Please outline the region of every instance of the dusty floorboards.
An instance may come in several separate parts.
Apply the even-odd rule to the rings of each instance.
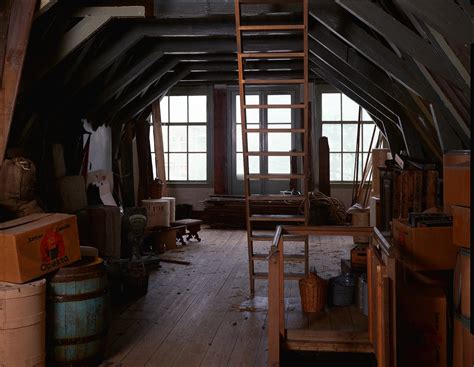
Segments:
[[[267,366],[267,341],[266,322],[267,312],[264,298],[267,292],[266,281],[256,280],[256,300],[249,300],[248,265],[246,235],[245,231],[207,230],[201,232],[202,242],[191,241],[186,245],[163,255],[169,258],[191,261],[189,266],[163,263],[161,270],[151,273],[148,294],[122,310],[112,312],[112,321],[107,337],[106,359],[101,366],[158,366],[162,367],[171,366]],[[317,237],[310,240],[310,262],[325,279],[340,273],[340,258],[348,258],[353,243],[351,238]],[[288,281],[286,285],[286,296],[298,301],[299,294],[297,281]],[[303,245],[288,244],[288,252],[301,253]],[[303,263],[287,265],[291,270],[302,269]],[[268,245],[262,245],[262,252],[268,251]],[[260,270],[265,270],[266,264],[262,262]]]

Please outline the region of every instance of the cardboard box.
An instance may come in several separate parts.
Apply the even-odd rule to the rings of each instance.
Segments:
[[[453,269],[456,262],[457,249],[453,244],[453,227],[410,227],[407,220],[401,220],[393,219],[393,240],[394,244],[399,246],[401,256],[408,266],[414,271],[431,270],[440,270]]]
[[[463,247],[470,248],[471,237],[470,230],[471,224],[470,211],[470,207],[454,206],[451,207],[453,218],[453,244]]]
[[[470,195],[471,188],[470,183],[470,162],[466,162],[458,164],[445,165],[443,169],[444,175],[444,188],[443,192],[444,198],[444,208],[447,213],[451,214],[451,206],[456,205],[470,207],[471,202]]]
[[[448,330],[446,297],[443,288],[423,283],[416,283],[414,284],[407,284],[400,288],[399,302],[398,323],[398,354],[400,358],[397,365],[407,367],[447,367],[447,362]]]
[[[38,277],[81,259],[76,219],[75,215],[43,213],[30,215],[22,218],[0,224],[0,281],[4,281],[16,283],[23,283]]]

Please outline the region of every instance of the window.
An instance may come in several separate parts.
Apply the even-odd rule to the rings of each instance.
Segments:
[[[277,108],[273,109],[246,109],[247,129],[267,128],[272,129],[286,129],[291,128],[294,123],[293,114],[291,108]],[[247,139],[248,149],[250,152],[261,151],[290,151],[292,148],[292,137],[290,132],[274,132],[263,134],[251,132],[247,134]],[[282,174],[290,173],[290,156],[249,156],[249,173],[275,174],[284,173]],[[235,105],[235,125],[236,129],[235,142],[236,161],[235,168],[235,173],[238,179],[242,180],[244,171],[243,164],[242,129],[240,110],[240,96],[237,94],[234,101]],[[246,105],[271,104],[278,104],[283,105],[292,103],[292,95],[287,93],[269,92],[256,94],[246,94]]]
[[[322,136],[326,136],[328,139],[330,154],[330,180],[336,182],[352,182],[354,178],[355,162],[357,142],[359,109],[359,105],[343,94],[341,93],[321,93]],[[372,146],[374,147],[379,137],[379,130],[373,122],[366,110],[362,108],[362,120],[361,129],[359,133],[359,163],[358,176],[360,181],[364,167],[368,154],[370,158],[370,143],[374,133]]]
[[[207,99],[207,95],[172,95],[163,97],[160,103],[161,116],[163,140],[164,156],[167,180],[172,181],[181,181],[204,182],[208,180],[207,169],[207,126],[208,122]],[[154,163],[154,151],[152,151],[152,157]],[[152,138],[151,133],[150,142]]]

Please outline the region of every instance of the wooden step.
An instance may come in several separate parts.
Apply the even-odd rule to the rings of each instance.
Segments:
[[[249,129],[243,129],[244,133],[305,133],[306,131],[305,129],[299,128],[281,128],[283,129],[275,128],[253,128]]]
[[[284,260],[288,261],[305,262],[306,258],[306,256],[305,255],[291,254],[285,254],[284,256]],[[268,254],[253,254],[252,259],[252,260],[263,261],[268,261]]]
[[[274,237],[273,234],[252,234],[251,239],[252,241],[257,242],[272,242]],[[293,235],[283,235],[283,240],[286,241],[299,242],[303,242],[307,240],[307,236]]]
[[[273,151],[275,152],[269,151],[262,151],[258,152],[243,152],[244,156],[285,156],[304,157],[306,153],[302,152],[282,151]]]
[[[285,279],[290,280],[298,280],[305,277],[306,275],[303,273],[285,273],[284,276]],[[268,273],[266,272],[257,272],[252,276],[256,279],[268,279]]]
[[[277,31],[298,30],[304,30],[305,26],[301,24],[286,24],[284,25],[248,25],[240,26],[237,28],[241,31],[258,31],[256,32],[265,31]]]
[[[302,174],[248,174],[246,177],[247,179],[252,180],[266,179],[270,180],[295,179],[303,179],[306,177]]]
[[[291,84],[303,84],[305,83],[305,79],[246,79],[241,81],[243,82],[241,83],[248,85],[272,85]]]
[[[292,195],[274,194],[270,195],[260,194],[253,194],[247,198],[251,201],[300,201],[304,201],[305,196],[301,195]]]
[[[280,5],[292,3],[295,4],[303,4],[302,0],[283,0],[285,1],[279,0],[239,0],[237,1],[241,4],[280,4]]]
[[[305,108],[305,104],[254,104],[252,105],[243,105],[244,110],[245,109],[281,109],[285,108],[294,109],[301,109]]]
[[[265,52],[263,53],[257,52],[253,53],[238,53],[238,57],[242,58],[243,59],[270,59],[279,58],[283,59],[292,58],[304,58],[306,53],[302,52]]]
[[[250,221],[255,222],[271,222],[269,221],[276,222],[304,222],[306,218],[302,215],[289,215],[277,214],[269,215],[255,214],[250,216]]]

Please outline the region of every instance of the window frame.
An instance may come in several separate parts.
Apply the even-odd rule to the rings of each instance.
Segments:
[[[196,122],[187,122],[169,123],[170,112],[168,104],[168,122],[161,122],[162,127],[166,125],[166,137],[163,130],[163,139],[167,139],[168,152],[163,152],[168,155],[168,165],[165,165],[167,170],[166,177],[168,186],[177,187],[181,186],[188,187],[211,187],[213,184],[213,100],[213,90],[212,86],[192,86],[188,87],[175,87],[160,99],[160,104],[163,97],[178,96],[187,96],[206,95],[207,123]],[[169,177],[169,155],[174,153],[186,155],[187,165],[187,177],[189,177],[189,154],[206,154],[206,180],[171,180]],[[206,152],[189,152],[189,126],[206,126]],[[182,152],[170,152],[169,130],[169,126],[186,126],[187,139],[186,140],[186,150]],[[189,105],[188,103],[187,114],[187,119],[189,120]]]
[[[342,95],[346,95],[344,93],[329,85],[318,85],[316,94],[317,100],[315,101],[316,109],[316,115],[318,119],[319,136],[323,136],[323,125],[337,125],[341,127],[341,140],[340,142],[341,146],[339,151],[330,151],[330,153],[339,154],[341,159],[341,175],[340,180],[330,180],[330,184],[343,187],[354,184],[352,180],[344,180],[344,154],[355,154],[355,151],[344,150],[343,141],[343,129],[344,125],[357,125],[359,121],[343,121],[342,104]],[[327,93],[336,93],[341,95],[340,116],[340,121],[323,121],[322,110],[322,96]],[[375,126],[378,130],[378,134],[383,134],[372,120],[368,121],[362,121],[363,127],[361,133],[362,134],[360,143],[364,146],[364,137],[363,130],[367,125],[371,127]],[[371,151],[361,151],[362,157],[360,157],[362,165],[361,171],[366,160],[367,155],[371,156]],[[354,170],[354,166],[351,167],[352,176],[353,178]],[[368,183],[372,180],[367,180],[366,183]],[[358,179],[361,179],[360,174]],[[346,97],[350,98],[347,94]],[[376,137],[378,136],[376,131]]]

